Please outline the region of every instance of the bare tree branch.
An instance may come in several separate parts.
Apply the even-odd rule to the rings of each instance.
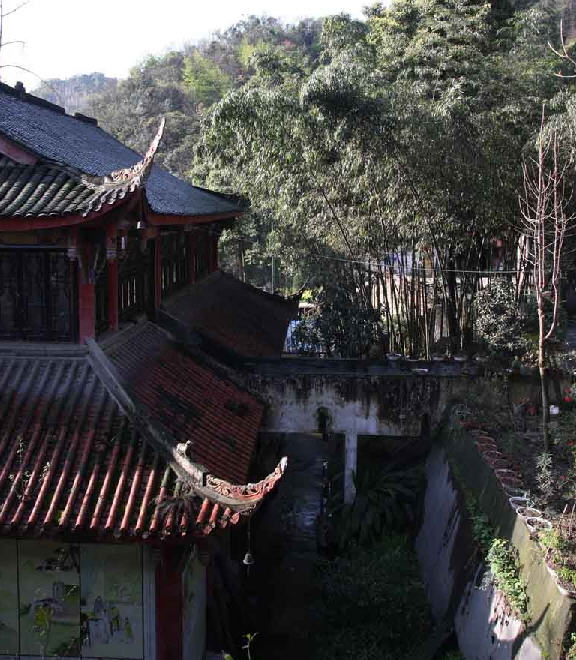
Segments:
[[[23,7],[30,3],[31,0],[26,0],[21,3],[9,11],[0,13],[0,18],[4,18],[14,13]]]

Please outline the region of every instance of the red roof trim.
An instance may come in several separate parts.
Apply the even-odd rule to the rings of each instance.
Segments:
[[[0,134],[0,153],[6,156],[15,162],[21,164],[32,165],[37,163],[38,159],[36,155]]]
[[[79,215],[61,216],[21,217],[0,218],[0,232],[7,231],[29,231],[83,225],[88,225],[108,214],[112,211],[125,206],[130,208],[124,209],[130,211],[133,207],[132,203],[136,201],[141,191],[137,191],[111,205],[106,205],[98,211],[92,212],[86,216]],[[227,212],[229,213],[201,216],[185,216],[149,214],[147,218],[148,224],[154,227],[159,226],[199,224],[205,224],[235,218],[241,216],[243,212]]]
[[[0,233],[4,231],[27,231],[58,228],[63,227],[81,225],[94,225],[98,224],[96,221],[115,211],[121,210],[128,212],[133,209],[140,196],[140,190],[137,190],[121,199],[110,205],[103,206],[100,210],[92,212],[85,216],[77,214],[66,216],[15,217],[6,218],[0,217]]]

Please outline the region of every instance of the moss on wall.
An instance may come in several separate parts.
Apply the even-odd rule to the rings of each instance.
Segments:
[[[508,496],[501,487],[493,471],[480,454],[472,438],[452,423],[445,425],[439,439],[450,461],[456,465],[459,475],[496,531],[497,536],[509,540],[518,551],[521,575],[527,585],[530,619],[523,636],[534,635],[550,660],[562,657],[562,646],[571,629],[576,603],[556,582],[544,559],[544,553],[536,541],[532,539],[527,526],[516,514],[508,502]]]

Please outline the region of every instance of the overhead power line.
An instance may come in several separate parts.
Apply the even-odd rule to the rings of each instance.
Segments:
[[[404,274],[412,272],[426,272],[435,274],[439,272],[450,273],[475,274],[495,275],[496,274],[517,274],[522,272],[526,272],[526,270],[517,269],[513,270],[481,270],[459,269],[426,268],[422,267],[402,267],[398,268],[395,264],[382,264],[383,268],[397,272],[401,272]],[[315,254],[318,258],[340,262],[360,264],[369,267],[377,265],[379,263],[377,259],[348,259],[327,255]]]

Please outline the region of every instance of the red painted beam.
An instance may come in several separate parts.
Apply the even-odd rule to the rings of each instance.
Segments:
[[[98,211],[92,212],[85,216],[76,214],[64,216],[50,216],[0,217],[0,231],[23,231],[47,229],[80,225],[90,228],[118,219],[118,213],[126,214],[133,210],[139,198],[139,191],[135,191],[131,197],[127,197],[111,205],[105,205]]]
[[[26,217],[20,218],[16,217],[4,218],[0,218],[0,232],[5,231],[28,231],[46,229],[52,229],[62,227],[73,226],[88,222],[86,217],[78,215],[72,215],[64,217]]]
[[[4,136],[0,134],[0,153],[6,156],[17,163],[29,165],[36,164],[38,157],[31,152],[18,145]]]

